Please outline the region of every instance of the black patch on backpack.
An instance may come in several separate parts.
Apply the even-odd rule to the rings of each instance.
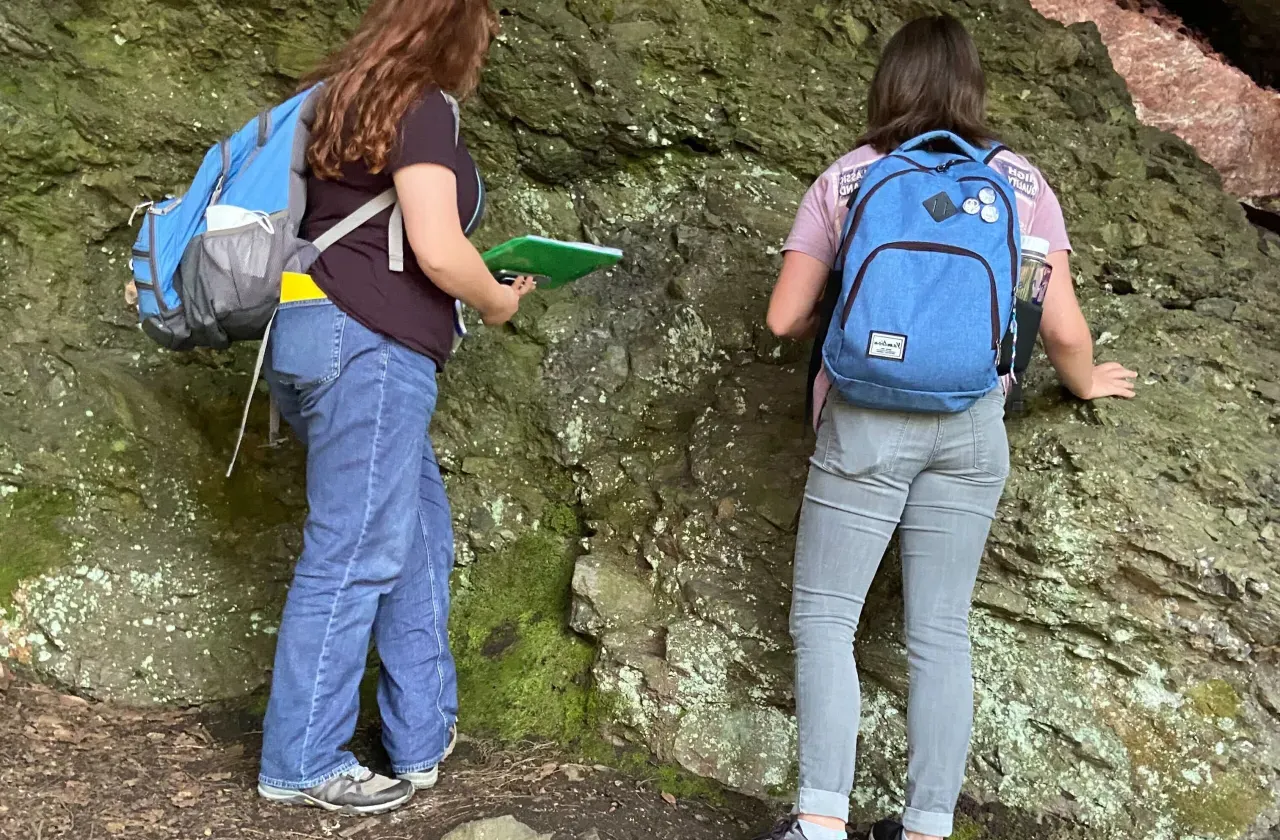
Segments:
[[[935,221],[940,223],[955,215],[958,211],[951,199],[945,192],[941,192],[923,201],[923,205]]]

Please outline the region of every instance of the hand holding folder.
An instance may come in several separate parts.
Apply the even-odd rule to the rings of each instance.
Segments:
[[[597,270],[613,266],[621,260],[623,253],[619,249],[578,242],[565,242],[533,235],[527,235],[510,240],[484,253],[483,258],[490,271],[503,283],[522,275],[531,275],[536,278],[540,289],[552,289],[585,276]]]

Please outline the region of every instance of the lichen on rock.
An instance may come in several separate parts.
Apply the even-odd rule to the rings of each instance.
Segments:
[[[463,126],[493,192],[482,246],[528,231],[617,244],[628,256],[618,269],[530,299],[509,330],[477,330],[445,371],[432,433],[453,503],[458,563],[453,630],[459,660],[464,725],[513,737],[533,733],[568,739],[595,726],[751,794],[786,796],[795,780],[793,693],[787,619],[794,524],[811,443],[803,419],[804,348],[770,338],[761,322],[781,243],[806,184],[855,141],[877,50],[901,21],[928,8],[956,10],[973,28],[989,72],[993,126],[1048,174],[1070,222],[1077,287],[1103,357],[1140,370],[1140,399],[1084,405],[1063,396],[1042,357],[1028,378],[1029,413],[1009,422],[1014,469],[980,577],[973,620],[977,715],[966,793],[1065,826],[1063,836],[1157,840],[1262,838],[1280,821],[1280,684],[1276,681],[1280,383],[1280,240],[1258,234],[1184,142],[1142,126],[1092,27],[1048,24],[1020,0],[810,3],[529,0],[508,8],[480,94],[465,106]],[[139,703],[228,701],[262,689],[304,508],[298,447],[265,448],[265,401],[255,409],[246,453],[231,483],[222,478],[255,348],[174,356],[149,345],[121,301],[133,203],[179,189],[207,145],[289,90],[304,67],[352,23],[352,6],[339,0],[183,4],[12,0],[0,12],[0,372],[0,646],[44,675],[95,696]],[[899,570],[891,555],[872,590],[856,649],[866,688],[856,813],[876,817],[901,803],[906,729]]]

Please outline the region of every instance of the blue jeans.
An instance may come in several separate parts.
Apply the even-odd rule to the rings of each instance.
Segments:
[[[372,637],[381,661],[378,694],[384,744],[397,774],[429,769],[442,759],[457,712],[456,675],[447,637],[449,578],[453,564],[453,535],[447,498],[427,432],[437,397],[435,364],[428,358],[362,326],[326,300],[282,305],[271,337],[266,376],[282,413],[307,449],[306,482],[308,509],[302,550],[284,608],[264,729],[260,782],[276,787],[302,790],[331,779],[359,763],[344,747],[356,730],[360,686]]]
[[[894,529],[900,530],[906,637],[910,681],[907,720],[908,754],[905,829],[926,835],[949,836],[953,829],[953,812],[961,789],[972,727],[973,695],[968,619],[972,594],[987,537],[1010,467],[1003,418],[1003,392],[998,388],[957,414],[918,414],[857,408],[832,395],[824,409],[808,478],[797,536],[791,624],[796,656],[796,697],[799,733],[799,812],[847,820],[860,717],[860,694],[853,644],[866,596]]]

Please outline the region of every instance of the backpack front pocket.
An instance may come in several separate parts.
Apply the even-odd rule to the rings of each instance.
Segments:
[[[941,243],[907,241],[884,243],[871,252],[859,268],[839,315],[841,332],[837,366],[846,376],[908,391],[933,392],[969,392],[990,388],[1001,335],[997,282],[990,264],[975,251]]]
[[[230,229],[205,232],[191,240],[180,267],[180,286],[189,325],[199,344],[217,348],[226,347],[231,341],[259,339],[279,302],[280,278],[292,238],[282,223],[274,224],[267,216],[258,221]]]

